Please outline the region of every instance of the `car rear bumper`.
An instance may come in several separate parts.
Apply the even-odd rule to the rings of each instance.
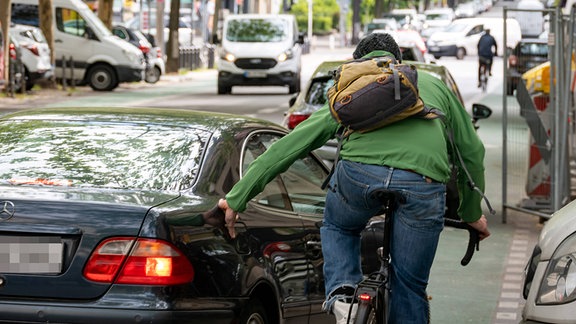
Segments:
[[[117,69],[118,77],[118,81],[121,82],[138,82],[142,80],[143,80],[144,68],[144,67],[140,69],[140,68],[137,69],[132,67],[126,66],[118,66]]]
[[[108,322],[111,323],[193,323],[230,323],[235,316],[233,310],[183,310],[179,311],[169,310],[148,310],[130,309],[96,308],[78,307],[78,303],[73,306],[56,306],[12,304],[6,303],[0,305],[1,320],[8,322],[43,323],[90,323],[99,324]]]
[[[458,47],[455,45],[440,46],[428,45],[428,51],[431,55],[436,56],[456,56]]]
[[[237,85],[256,86],[277,86],[290,85],[298,80],[298,75],[291,71],[286,71],[276,74],[270,74],[266,73],[265,76],[257,77],[248,77],[246,73],[242,74],[236,74],[225,71],[220,71],[218,75],[218,84],[221,86],[233,86]]]

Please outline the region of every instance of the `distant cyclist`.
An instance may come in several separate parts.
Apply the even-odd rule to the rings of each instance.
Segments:
[[[478,78],[478,87],[481,87],[481,78],[482,68],[484,65],[490,76],[492,76],[491,69],[492,67],[493,57],[497,55],[497,44],[495,39],[490,33],[490,29],[485,29],[485,33],[481,37],[477,45],[479,59]]]

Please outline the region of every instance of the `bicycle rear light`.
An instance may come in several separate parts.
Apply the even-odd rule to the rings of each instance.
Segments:
[[[363,293],[358,296],[358,298],[362,301],[367,301],[367,302],[371,301],[372,297],[368,294],[367,293]]]

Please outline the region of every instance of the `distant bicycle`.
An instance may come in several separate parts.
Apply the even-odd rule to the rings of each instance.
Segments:
[[[487,90],[487,85],[489,76],[488,65],[492,62],[490,61],[492,60],[481,57],[479,59],[479,86],[482,90],[482,92],[486,92]]]

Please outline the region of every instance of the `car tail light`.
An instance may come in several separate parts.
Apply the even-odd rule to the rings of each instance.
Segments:
[[[11,58],[15,60],[17,58],[17,54],[15,45],[12,43],[10,43],[9,48],[9,54]]]
[[[157,48],[156,54],[157,52],[157,58],[162,58],[162,52],[161,48]]]
[[[40,56],[38,47],[34,44],[29,44],[31,45],[25,45],[24,47],[30,51],[32,53],[37,56]]]
[[[293,129],[299,124],[303,121],[307,119],[310,115],[308,114],[290,114],[288,118],[287,125],[289,129]]]
[[[150,47],[149,47],[145,45],[143,45],[140,41],[138,48],[141,50],[143,54],[147,54],[150,50]]]
[[[518,62],[518,59],[516,55],[510,55],[509,59],[508,60],[509,66],[516,66]]]
[[[99,244],[90,257],[84,269],[83,274],[87,279],[98,282],[124,284],[147,285],[176,285],[191,282],[194,276],[194,269],[188,260],[177,248],[165,241],[154,239],[138,239],[127,237],[108,238]]]

